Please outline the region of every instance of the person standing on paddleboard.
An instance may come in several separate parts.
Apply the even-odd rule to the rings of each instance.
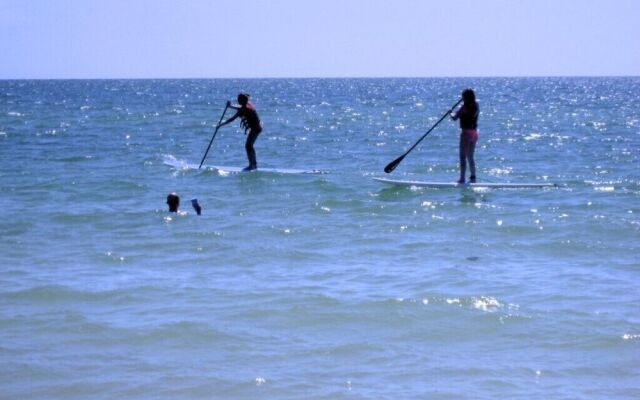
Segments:
[[[460,177],[457,183],[465,183],[466,165],[468,161],[470,172],[470,183],[476,183],[476,167],[474,157],[475,148],[478,137],[477,122],[479,114],[479,106],[476,100],[474,91],[471,89],[467,89],[462,92],[463,101],[463,105],[459,108],[457,112],[450,114],[453,120],[459,120],[461,130],[459,146],[460,168]]]
[[[262,131],[262,126],[258,115],[253,104],[249,100],[249,94],[245,93],[241,93],[237,95],[237,100],[240,106],[232,106],[230,102],[227,102],[227,107],[237,110],[235,115],[220,124],[219,127],[230,123],[240,116],[241,120],[241,125],[245,131],[245,136],[249,130],[245,145],[245,148],[249,162],[249,165],[243,170],[248,171],[257,169],[256,153],[253,146],[258,136]]]

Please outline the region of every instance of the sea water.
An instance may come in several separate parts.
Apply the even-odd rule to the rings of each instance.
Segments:
[[[352,79],[0,81],[0,398],[209,399],[381,399],[628,399],[640,397],[640,78],[452,78],[448,79]],[[447,118],[389,175],[382,168],[402,154],[447,112],[467,86],[476,90],[481,110],[476,158],[479,182],[557,182],[559,188],[504,190],[398,188],[374,181],[372,177],[452,182],[458,178],[458,126]],[[327,174],[222,173],[211,165],[245,166],[244,134],[236,122],[219,129],[202,169],[197,169],[225,105],[241,90],[249,92],[265,128],[255,144],[259,167],[323,170]],[[181,196],[181,214],[169,214],[164,200],[173,190]],[[204,211],[199,217],[191,208],[189,199],[197,198]]]

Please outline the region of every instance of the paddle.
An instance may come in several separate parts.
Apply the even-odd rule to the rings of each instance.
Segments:
[[[456,106],[461,103],[463,99],[460,99],[422,136],[411,148],[402,155],[387,165],[384,169],[385,173],[389,173],[393,171],[400,163],[430,132],[444,119],[451,113]]]
[[[199,170],[203,164],[212,144],[213,141],[216,135],[222,121],[227,110],[229,106],[229,102],[227,102],[227,103],[222,114],[212,137],[205,153],[203,157],[199,166]]]

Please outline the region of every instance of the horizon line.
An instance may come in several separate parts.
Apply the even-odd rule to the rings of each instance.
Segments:
[[[0,77],[0,81],[20,81],[39,80],[43,81],[48,80],[143,80],[263,80],[272,79],[276,80],[280,79],[284,80],[325,79],[494,79],[517,78],[638,78],[640,75],[617,75],[613,74],[611,75],[513,75],[459,76],[354,76],[290,76],[236,77],[34,77],[20,77],[10,78]]]

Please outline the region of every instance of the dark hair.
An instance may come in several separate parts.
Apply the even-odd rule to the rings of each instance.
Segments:
[[[473,90],[471,89],[465,89],[462,93],[463,100],[465,104],[474,104],[476,101],[475,94]]]
[[[237,97],[238,101],[241,105],[243,105],[247,104],[249,98],[249,94],[244,92],[240,92]]]
[[[180,199],[177,193],[173,192],[169,194],[168,194],[166,202],[169,207],[169,211],[172,212],[177,212],[180,203]]]
[[[465,89],[462,93],[463,103],[464,101],[464,106],[467,110],[473,114],[477,112],[478,110],[478,106],[476,100],[474,91],[471,89]]]

